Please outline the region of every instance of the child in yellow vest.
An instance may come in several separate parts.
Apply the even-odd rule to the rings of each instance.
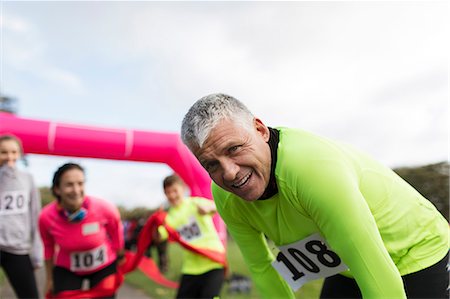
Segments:
[[[172,175],[165,178],[163,184],[165,194],[170,204],[170,206],[166,220],[166,224],[178,231],[183,240],[196,247],[222,252],[226,251],[218,235],[213,222],[212,217],[216,210],[213,201],[204,198],[196,197],[184,197],[185,186],[182,180],[176,175]],[[224,279],[224,266],[206,257],[183,248],[183,257],[182,276],[176,298],[212,298],[219,295]]]

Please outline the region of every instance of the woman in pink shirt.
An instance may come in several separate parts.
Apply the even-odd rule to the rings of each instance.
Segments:
[[[39,227],[44,245],[44,252],[47,278],[46,287],[46,293],[56,295],[64,291],[83,290],[93,288],[105,278],[116,272],[117,263],[123,256],[124,243],[122,226],[117,208],[107,201],[84,195],[84,188],[85,177],[83,168],[77,164],[69,163],[63,165],[55,172],[52,187],[52,191],[57,200],[43,208],[39,220]],[[115,298],[115,293],[110,296],[102,298]]]

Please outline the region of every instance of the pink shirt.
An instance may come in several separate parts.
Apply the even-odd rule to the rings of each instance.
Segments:
[[[111,264],[116,258],[116,252],[124,247],[123,232],[123,228],[117,208],[107,201],[100,199],[86,196],[83,203],[83,207],[87,210],[87,214],[85,218],[78,222],[69,222],[63,212],[61,208],[56,201],[44,207],[39,218],[39,229],[44,245],[44,255],[46,260],[53,258],[54,264],[58,266],[66,268],[78,274],[87,274],[95,272]]]

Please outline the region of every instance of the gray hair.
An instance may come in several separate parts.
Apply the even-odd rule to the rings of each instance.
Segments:
[[[246,129],[250,130],[252,127],[253,115],[245,105],[233,97],[225,94],[218,93],[216,94],[211,94],[203,97],[193,104],[183,119],[181,130],[181,137],[183,142],[189,147],[195,146],[202,147],[204,142],[208,137],[212,129],[223,119],[228,119],[243,126]]]

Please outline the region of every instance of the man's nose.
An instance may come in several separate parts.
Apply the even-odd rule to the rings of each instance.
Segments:
[[[223,179],[226,181],[232,181],[235,179],[237,174],[239,170],[239,166],[234,163],[233,161],[227,160],[222,162],[223,174]]]

